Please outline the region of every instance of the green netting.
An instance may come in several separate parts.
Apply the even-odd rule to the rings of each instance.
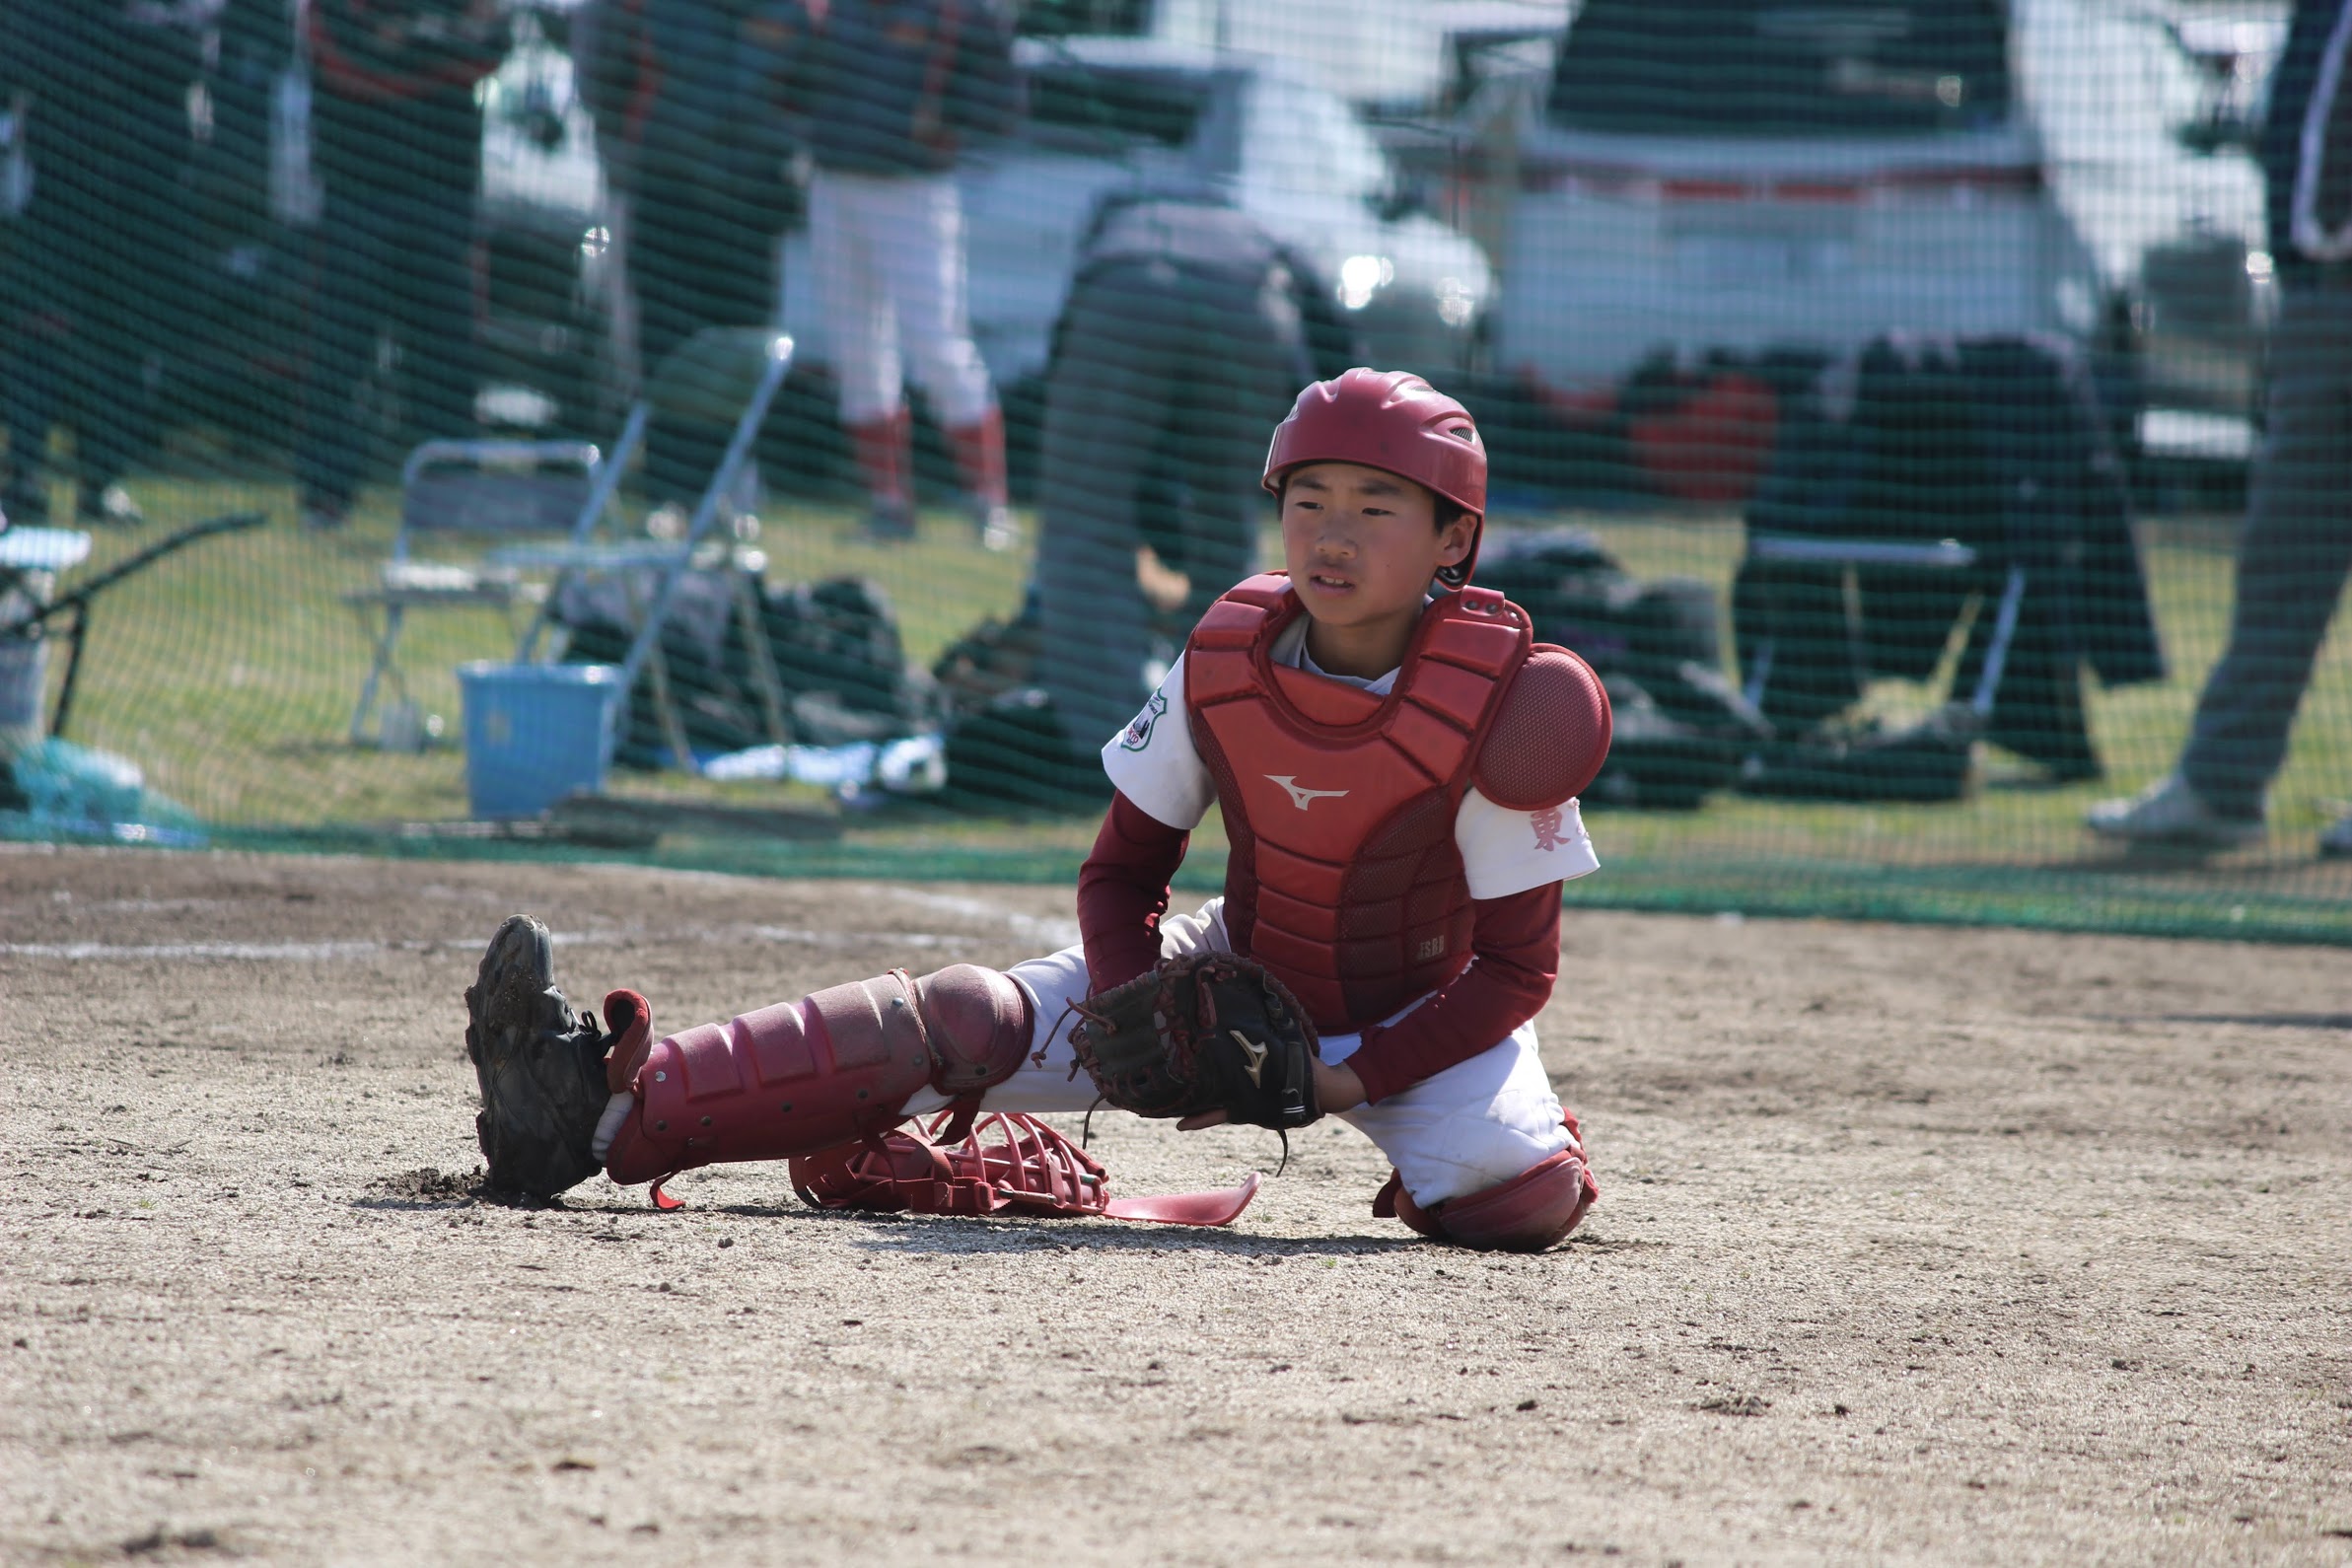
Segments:
[[[481,857],[630,858],[765,875],[1072,882],[1102,806],[1093,743],[1132,710],[1215,592],[1281,549],[1255,464],[1290,393],[1309,376],[1357,361],[1413,369],[1462,397],[1494,463],[1482,580],[1502,586],[1609,677],[1619,750],[1584,799],[1604,869],[1565,894],[1574,905],[2001,923],[2261,940],[2352,941],[2352,862],[2317,855],[2319,834],[2352,809],[2352,662],[2340,628],[2321,644],[2273,775],[2254,740],[2217,744],[2207,784],[2240,806],[2266,795],[2264,831],[2220,850],[2134,848],[2090,833],[2084,815],[2172,772],[2231,634],[2238,537],[2250,506],[2285,542],[2246,630],[2247,658],[2293,661],[2280,630],[2340,583],[2352,531],[2352,286],[2282,240],[2255,154],[2265,106],[2306,103],[2318,6],[2013,4],[1040,5],[1026,8],[1017,114],[984,92],[986,37],[962,37],[903,80],[812,33],[807,11],[747,1],[378,9],[407,31],[352,33],[352,7],[315,0],[307,39],[278,0],[172,23],[0,4],[0,834]],[[970,321],[1004,417],[1016,538],[991,515],[969,369],[899,314],[912,437],[892,438],[859,407],[843,277],[882,278],[893,246],[930,243],[851,210],[855,183],[936,179],[962,206]],[[467,724],[458,669],[535,656],[630,664],[603,810],[477,821],[467,770],[515,742],[511,716]],[[407,463],[428,439],[585,441],[629,455],[600,534],[607,555],[552,592],[562,537],[593,476],[487,453],[488,501],[434,489],[444,470]],[[891,167],[890,116],[933,91],[957,142],[935,167]],[[702,495],[778,330],[794,341],[767,416],[744,430],[745,473]],[[669,631],[638,642],[665,550],[706,520],[703,550],[672,603]],[[183,528],[257,513],[42,615]],[[892,439],[908,439],[910,518],[874,487]],[[470,580],[536,508],[540,554]],[[1213,817],[1178,884],[1213,889],[1225,846]],[[367,72],[406,74],[432,90],[376,104],[349,97]],[[392,609],[402,617],[389,670],[356,719]],[[2309,145],[2335,156],[2352,116],[2320,111]],[[877,779],[876,750],[910,738],[939,742]],[[492,530],[403,530],[480,504]]]

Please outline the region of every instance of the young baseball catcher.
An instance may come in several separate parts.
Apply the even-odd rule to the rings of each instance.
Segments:
[[[1263,482],[1279,499],[1287,571],[1247,579],[1209,609],[1159,690],[1103,755],[1117,792],[1077,889],[1083,945],[1000,972],[962,963],[917,978],[900,970],[658,1039],[642,995],[612,991],[598,1023],[555,989],[546,929],[516,915],[494,936],[466,1004],[483,1106],[477,1125],[493,1187],[550,1196],[604,1170],[617,1183],[663,1180],[709,1163],[790,1159],[794,1185],[814,1204],[940,1212],[1092,1213],[1192,1224],[1229,1223],[1256,1187],[1158,1198],[1110,1197],[1102,1166],[1032,1115],[1109,1105],[1197,1127],[1228,1120],[1286,1130],[1335,1113],[1372,1138],[1394,1168],[1372,1206],[1428,1236],[1474,1247],[1539,1249],[1566,1237],[1596,1195],[1575,1121],[1554,1096],[1531,1028],[1558,968],[1559,885],[1598,866],[1574,799],[1602,765],[1611,726],[1600,680],[1567,650],[1533,643],[1527,615],[1496,594],[1470,587],[1485,504],[1486,457],[1467,412],[1415,376],[1357,369],[1306,389],[1273,437]],[[1168,917],[1170,879],[1212,803],[1231,840],[1225,895],[1189,915]]]

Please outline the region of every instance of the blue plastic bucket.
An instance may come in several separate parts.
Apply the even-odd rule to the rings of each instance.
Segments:
[[[459,667],[469,809],[475,820],[533,819],[573,791],[602,789],[611,751],[621,673],[617,666],[581,664],[520,665],[479,662]]]

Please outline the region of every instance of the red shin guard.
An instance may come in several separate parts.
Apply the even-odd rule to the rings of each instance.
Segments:
[[[984,503],[1001,506],[1009,500],[1004,428],[1001,410],[992,405],[978,422],[946,431],[962,487],[968,495]]]
[[[1416,1203],[1393,1172],[1374,1201],[1375,1216],[1398,1218],[1423,1236],[1477,1249],[1540,1251],[1558,1244],[1575,1229],[1599,1192],[1585,1162],[1580,1141],[1505,1182],[1444,1201],[1426,1210]],[[1573,1136],[1577,1129],[1573,1116],[1564,1119]]]
[[[911,472],[912,417],[903,406],[891,414],[848,427],[857,465],[873,501],[879,506],[903,508],[911,504]]]
[[[625,1057],[616,1048],[607,1071],[616,1091],[633,1092],[637,1102],[613,1140],[606,1167],[615,1183],[645,1182],[714,1163],[790,1158],[883,1132],[902,1119],[907,1099],[926,1086],[953,1097],[972,1097],[1013,1075],[1028,1050],[1034,1022],[1026,992],[998,971],[962,963],[915,980],[901,970],[669,1036]]]

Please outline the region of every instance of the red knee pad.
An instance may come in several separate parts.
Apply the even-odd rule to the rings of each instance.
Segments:
[[[1374,1214],[1398,1218],[1421,1235],[1477,1249],[1540,1251],[1558,1244],[1573,1231],[1598,1195],[1597,1184],[1587,1168],[1580,1147],[1574,1145],[1551,1156],[1509,1181],[1447,1200],[1426,1211],[1413,1200],[1394,1173],[1374,1201]]]
[[[957,1095],[984,1090],[1010,1078],[1030,1051],[1033,1030],[1033,1011],[1026,992],[1004,972],[962,962],[924,976],[913,982],[919,1013],[934,1060],[932,1083],[942,1094]]]

